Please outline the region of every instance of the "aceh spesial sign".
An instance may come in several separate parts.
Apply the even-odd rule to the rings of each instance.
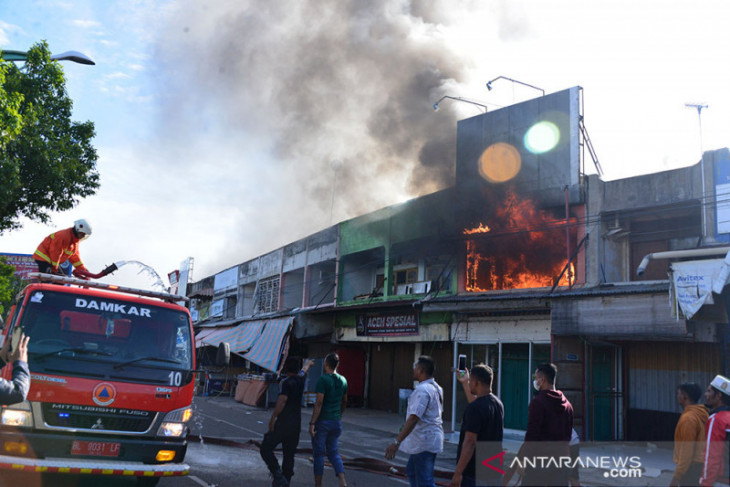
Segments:
[[[388,313],[369,313],[356,315],[356,330],[357,336],[407,336],[418,335],[419,331],[419,320],[418,313],[414,311],[412,312]]]

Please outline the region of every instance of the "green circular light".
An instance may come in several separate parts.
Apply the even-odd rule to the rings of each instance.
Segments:
[[[542,121],[533,125],[526,133],[524,137],[524,144],[526,149],[533,154],[541,154],[549,151],[556,147],[560,139],[560,131],[554,123],[547,121]]]

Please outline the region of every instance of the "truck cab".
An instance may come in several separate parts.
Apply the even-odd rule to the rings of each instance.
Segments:
[[[3,333],[6,339],[23,334],[30,337],[28,348],[31,385],[27,400],[22,403],[3,407],[0,413],[0,467],[18,470],[105,475],[134,475],[151,486],[162,476],[185,475],[190,469],[183,462],[186,451],[187,423],[192,415],[195,361],[192,322],[187,308],[174,303],[184,298],[164,293],[126,288],[65,277],[36,274],[37,282],[30,284],[19,294]],[[11,371],[10,365],[2,370],[3,377],[10,379]]]

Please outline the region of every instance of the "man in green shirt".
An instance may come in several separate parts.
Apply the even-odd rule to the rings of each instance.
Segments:
[[[312,437],[313,455],[313,464],[315,487],[321,487],[324,467],[324,457],[326,453],[340,482],[340,487],[345,487],[346,485],[343,463],[338,451],[338,439],[342,432],[341,418],[347,404],[347,380],[336,372],[339,361],[338,354],[333,352],[326,356],[324,362],[324,373],[319,378],[315,387],[316,398],[309,430]]]

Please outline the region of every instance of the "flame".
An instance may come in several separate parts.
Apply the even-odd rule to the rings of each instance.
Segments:
[[[467,229],[463,230],[463,234],[471,235],[472,234],[486,233],[491,231],[490,227],[484,224],[480,223],[479,226],[472,229]]]
[[[565,219],[555,219],[550,213],[538,209],[530,199],[519,200],[514,192],[508,192],[504,200],[493,216],[494,224],[489,225],[482,223],[473,228],[464,229],[462,234],[476,236],[466,241],[466,290],[470,292],[482,292],[494,290],[551,287],[566,265],[567,259],[565,252]],[[575,283],[575,266],[571,263],[557,285],[568,286]],[[575,242],[575,229],[571,229],[571,241]]]

